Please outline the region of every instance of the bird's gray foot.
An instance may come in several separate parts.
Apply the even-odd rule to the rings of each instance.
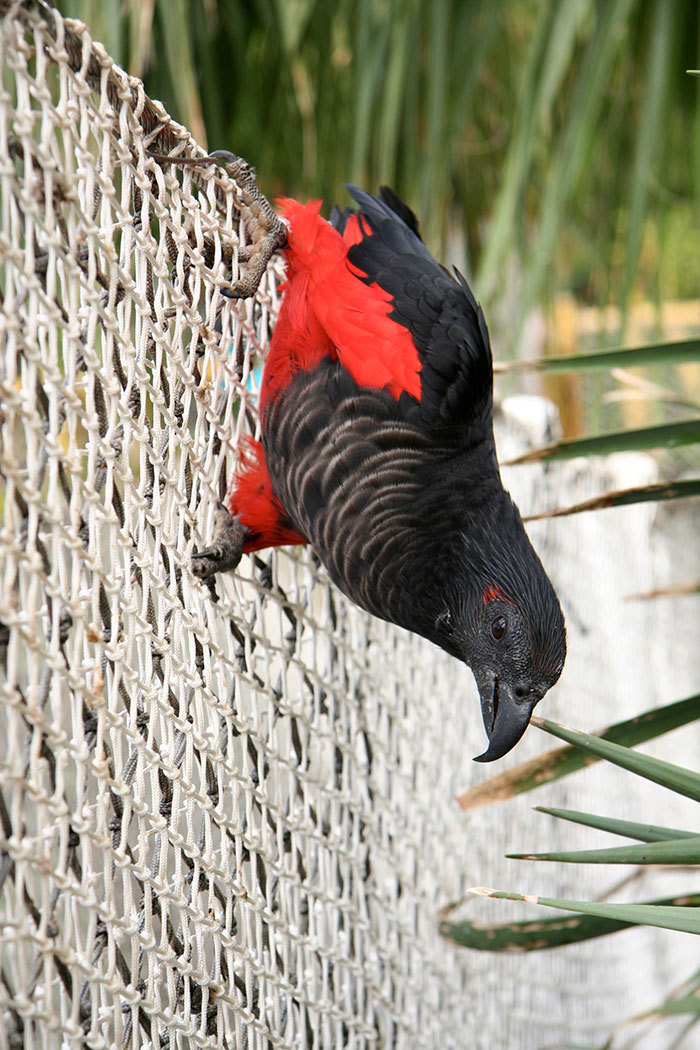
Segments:
[[[236,568],[242,557],[244,543],[249,531],[237,518],[233,517],[223,504],[219,504],[215,516],[214,533],[212,545],[193,554],[191,566],[194,575],[205,581],[217,573],[231,571]]]
[[[227,288],[222,288],[221,293],[227,298],[242,299],[254,296],[272,256],[287,245],[287,225],[276,213],[256,184],[254,169],[242,158],[226,150],[216,150],[206,156],[189,156],[152,154],[153,159],[162,163],[171,163],[179,167],[198,167],[215,164],[223,168],[235,184],[237,200],[242,220],[245,226],[248,244],[239,248],[238,259],[244,266],[237,280]]]
[[[246,298],[255,294],[272,256],[287,245],[287,226],[275,212],[256,184],[254,169],[242,158],[226,150],[215,150],[202,160],[215,161],[225,169],[238,188],[242,216],[250,242],[249,246],[239,251],[239,260],[246,263],[245,269],[237,281],[228,288],[220,290],[225,297],[236,299]]]

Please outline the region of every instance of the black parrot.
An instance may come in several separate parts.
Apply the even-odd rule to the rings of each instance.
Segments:
[[[451,274],[434,260],[420,238],[415,215],[392,191],[382,187],[378,199],[351,187],[358,210],[334,213],[330,223],[320,217],[320,203],[281,202],[288,227],[284,297],[265,368],[261,396],[262,442],[248,442],[212,546],[195,555],[195,570],[201,577],[235,566],[242,553],[280,544],[311,543],[336,585],[364,610],[426,637],[470,666],[477,682],[489,747],[477,761],[497,760],[516,744],[528,725],[534,706],[561,675],[566,653],[565,624],[557,596],[527,536],[519,512],[501,482],[493,435],[492,356],[484,316],[463,276]]]

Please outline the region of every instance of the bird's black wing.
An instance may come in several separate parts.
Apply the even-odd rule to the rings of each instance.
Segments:
[[[359,278],[369,285],[379,285],[392,299],[391,320],[409,331],[420,357],[420,416],[422,425],[432,430],[460,429],[483,424],[490,419],[492,403],[492,360],[489,337],[483,313],[464,277],[456,271],[454,277],[432,257],[420,237],[416,217],[394,192],[383,186],[378,199],[350,185],[349,191],[359,206],[358,215],[363,237],[349,249],[348,259]],[[335,216],[345,227],[348,212]]]

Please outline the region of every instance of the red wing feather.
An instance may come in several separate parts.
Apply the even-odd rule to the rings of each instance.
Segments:
[[[348,250],[370,233],[354,216],[347,222],[344,237],[320,215],[320,201],[303,204],[284,198],[279,202],[289,225],[288,246],[286,250],[287,278],[283,286],[284,298],[271,344],[262,390],[263,406],[299,372],[313,369],[324,356],[336,357],[360,386],[385,389],[397,399],[404,391],[420,400],[420,359],[410,331],[389,317],[393,307],[391,295],[378,285],[361,280],[347,258]]]

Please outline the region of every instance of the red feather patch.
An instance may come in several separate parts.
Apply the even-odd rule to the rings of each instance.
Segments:
[[[264,548],[292,544],[305,544],[309,542],[293,528],[273,493],[261,443],[251,438],[243,438],[241,448],[241,458],[235,478],[235,488],[228,498],[228,508],[231,514],[250,530],[243,548],[244,554]]]
[[[391,296],[377,284],[366,284],[346,259],[349,248],[372,232],[355,216],[347,221],[344,237],[320,215],[320,201],[302,205],[288,198],[278,202],[288,223],[287,278],[283,287],[284,298],[271,344],[261,395],[263,408],[300,371],[313,369],[325,355],[338,359],[359,385],[387,390],[396,399],[404,392],[421,399],[420,359],[410,331],[388,317],[393,308]]]
[[[487,585],[484,590],[483,596],[484,605],[493,600],[498,600],[514,606],[515,604],[512,599],[499,587],[495,585]]]

